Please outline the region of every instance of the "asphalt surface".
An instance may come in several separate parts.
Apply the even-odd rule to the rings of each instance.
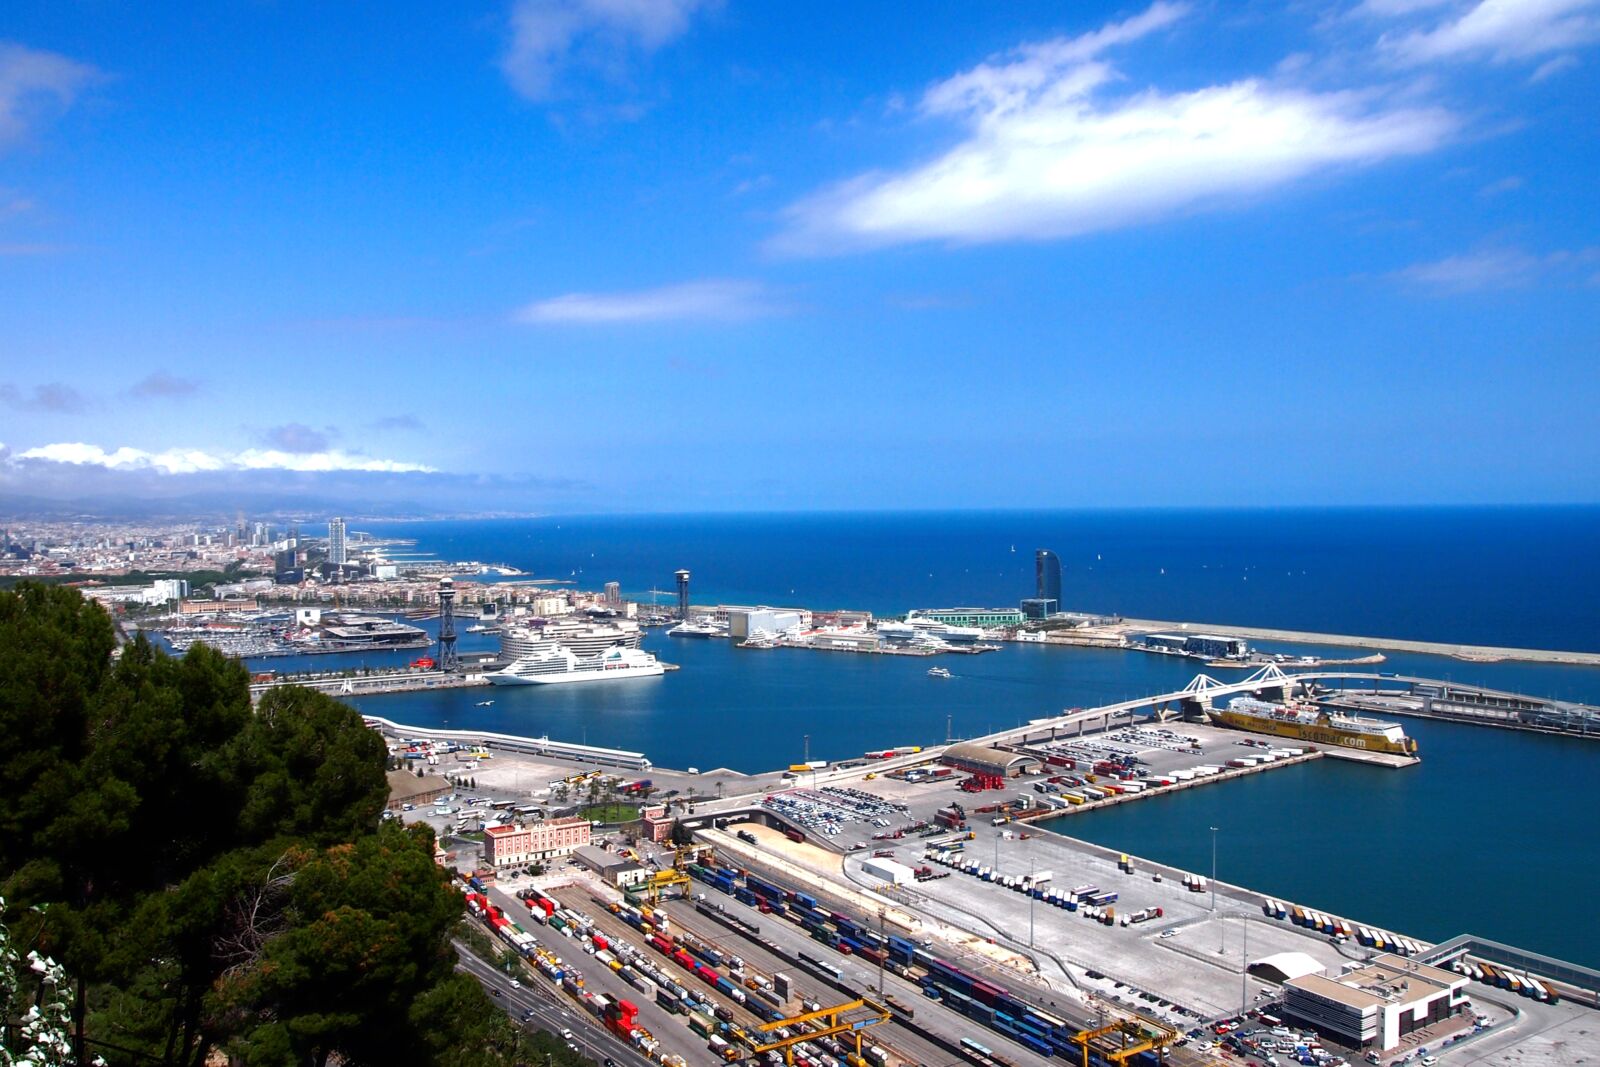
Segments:
[[[456,942],[460,970],[475,977],[516,1023],[523,1025],[525,1016],[532,1013],[525,1024],[557,1035],[564,1029],[573,1031],[571,1042],[582,1053],[598,1063],[609,1057],[619,1064],[640,1064],[652,1062],[608,1031],[595,1025],[595,1021],[540,976],[538,984],[519,978],[520,988],[513,984],[513,978],[470,952],[465,945]]]

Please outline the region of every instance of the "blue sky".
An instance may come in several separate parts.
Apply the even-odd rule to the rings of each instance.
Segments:
[[[760,4],[737,0],[512,0],[480,5],[9,5],[0,30],[0,493],[15,498],[243,498],[250,493],[520,511],[1600,501],[1600,211],[1599,0],[1349,0],[1323,3],[981,4]]]

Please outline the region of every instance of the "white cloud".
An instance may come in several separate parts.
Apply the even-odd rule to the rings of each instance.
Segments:
[[[0,147],[25,133],[31,119],[44,107],[64,108],[70,105],[82,89],[100,76],[95,68],[56,53],[33,49],[11,42],[0,42]]]
[[[1454,2],[1454,0],[1364,0],[1355,10],[1357,14],[1382,17],[1392,17],[1410,15],[1420,11],[1430,10]]]
[[[1478,0],[1434,27],[1386,34],[1380,40],[1380,48],[1398,62],[1415,65],[1447,60],[1484,58],[1503,63],[1564,51],[1600,40],[1600,0]]]
[[[1600,261],[1600,248],[1561,250],[1537,256],[1519,247],[1482,249],[1425,263],[1416,264],[1393,273],[1391,278],[1445,292],[1471,292],[1527,286],[1541,279],[1565,272],[1570,276],[1573,271],[1582,270]]]
[[[1515,175],[1511,175],[1487,184],[1479,190],[1479,195],[1488,198],[1519,190],[1526,184],[1523,178]]]
[[[1542,63],[1529,77],[1529,81],[1533,83],[1539,83],[1567,70],[1580,66],[1580,61],[1573,55],[1562,55]]]
[[[1158,4],[1136,17],[1083,36],[1029,45],[930,87],[921,104],[925,115],[955,118],[967,127],[965,139],[939,158],[900,173],[865,173],[789,208],[787,229],[773,243],[781,251],[816,253],[928,240],[963,242],[1060,238],[1143,223],[1202,207],[1230,203],[1323,170],[1427,152],[1451,137],[1458,121],[1442,108],[1386,106],[1372,92],[1313,92],[1255,78],[1173,94],[1151,88],[1108,99],[1107,88],[1120,77],[1101,53],[1168,26],[1184,12],[1174,5]]]
[[[730,320],[745,319],[776,313],[782,310],[770,297],[766,288],[758,282],[732,279],[712,279],[637,291],[609,293],[571,293],[535,302],[516,313],[517,320],[533,323],[606,323],[697,319]]]
[[[515,90],[529,99],[544,99],[551,96],[556,78],[563,68],[575,62],[617,76],[631,51],[652,52],[686,33],[693,15],[714,0],[516,0],[510,15],[511,39],[500,66]]]
[[[267,471],[324,472],[347,471],[394,473],[432,473],[435,469],[425,465],[378,459],[334,450],[312,453],[295,453],[272,449],[250,449],[235,453],[215,453],[194,449],[171,449],[157,453],[125,446],[109,451],[99,446],[78,442],[45,445],[14,453],[14,460],[34,460],[80,466],[92,466],[119,471],[151,471],[163,474],[189,474],[224,471]]]

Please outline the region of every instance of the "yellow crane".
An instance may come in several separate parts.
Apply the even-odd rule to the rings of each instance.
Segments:
[[[1166,1048],[1178,1038],[1178,1032],[1169,1028],[1140,1020],[1119,1019],[1093,1029],[1080,1031],[1071,1041],[1082,1049],[1082,1067],[1090,1067],[1091,1045],[1096,1056],[1121,1067],[1143,1052],[1154,1050],[1164,1057]],[[1116,1043],[1102,1040],[1116,1036]]]
[[[769,1042],[759,1042],[754,1034],[746,1033],[745,1039],[754,1055],[762,1055],[769,1051],[781,1051],[786,1064],[793,1064],[793,1046],[806,1041],[839,1034],[848,1034],[853,1041],[856,1061],[861,1059],[862,1034],[865,1029],[890,1021],[891,1014],[888,1008],[864,998],[859,998],[845,1003],[762,1024],[756,1030],[764,1035],[783,1028],[798,1028],[814,1023],[822,1023],[820,1027],[800,1031],[785,1038],[777,1038]]]
[[[679,869],[656,871],[643,887],[649,904],[655,905],[661,900],[664,894],[675,888],[680,889],[680,895],[687,895],[690,878]]]

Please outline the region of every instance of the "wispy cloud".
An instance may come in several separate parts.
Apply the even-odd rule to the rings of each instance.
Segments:
[[[637,291],[606,293],[571,293],[535,302],[520,310],[515,318],[527,323],[612,323],[680,320],[742,320],[781,312],[782,308],[763,284],[754,281],[731,279],[712,279]]]
[[[1525,184],[1525,180],[1521,176],[1511,175],[1487,184],[1479,190],[1479,195],[1485,197],[1492,197],[1521,189]]]
[[[53,255],[67,251],[69,246],[59,244],[38,242],[12,242],[10,243],[0,243],[0,256],[44,256]]]
[[[1589,270],[1600,261],[1600,247],[1558,251],[1537,255],[1519,247],[1482,249],[1410,266],[1390,275],[1393,279],[1441,292],[1458,293],[1525,287],[1544,279]]]
[[[956,120],[967,128],[964,140],[940,157],[900,173],[867,173],[791,206],[787,228],[772,242],[779,251],[815,254],[930,240],[964,243],[1059,238],[1139,224],[1201,208],[1234,203],[1317,172],[1428,152],[1450,138],[1459,123],[1440,108],[1385,105],[1374,92],[1314,92],[1256,78],[1174,94],[1151,88],[1110,97],[1109,88],[1121,77],[1103,54],[1171,26],[1187,12],[1181,5],[1157,3],[1139,15],[1081,36],[1030,44],[931,86],[920,101],[923,116]]]
[[[0,42],[0,148],[20,138],[34,120],[70,106],[81,90],[101,76],[94,67],[53,52],[33,49],[14,42]]]
[[[164,371],[154,371],[128,389],[129,395],[142,399],[175,399],[193,396],[199,391],[200,383],[196,380],[177,376]]]
[[[574,65],[595,69],[613,79],[621,77],[633,55],[651,53],[686,33],[696,12],[714,5],[715,0],[516,0],[509,17],[511,38],[500,67],[517,93],[531,100],[545,100],[554,94],[557,79],[564,69]]]
[[[261,435],[263,442],[272,449],[295,454],[327,453],[334,438],[338,436],[337,430],[332,427],[318,430],[298,422],[292,422],[268,428]]]
[[[368,430],[379,432],[387,432],[404,431],[415,432],[425,429],[425,424],[417,415],[409,413],[381,417],[365,425]]]
[[[1533,58],[1584,46],[1600,40],[1600,0],[1478,0],[1469,4],[1451,4],[1448,15],[1435,25],[1386,33],[1380,40],[1380,49],[1398,62],[1415,65],[1447,60],[1484,59],[1502,63]]]
[[[190,474],[208,472],[277,470],[315,473],[345,471],[395,473],[430,473],[435,469],[422,464],[375,458],[334,450],[315,452],[296,452],[252,449],[233,453],[177,448],[156,452],[125,446],[108,451],[100,446],[78,442],[63,442],[36,447],[15,453],[13,459],[96,467],[118,471],[149,471],[164,474]]]
[[[88,408],[88,400],[74,387],[58,382],[52,382],[35,386],[29,391],[25,391],[10,383],[0,384],[0,403],[14,410],[41,413],[69,414],[82,412]]]
[[[1579,66],[1580,62],[1577,57],[1569,54],[1556,57],[1541,64],[1530,76],[1529,81],[1535,84],[1540,83],[1565,71]]]

